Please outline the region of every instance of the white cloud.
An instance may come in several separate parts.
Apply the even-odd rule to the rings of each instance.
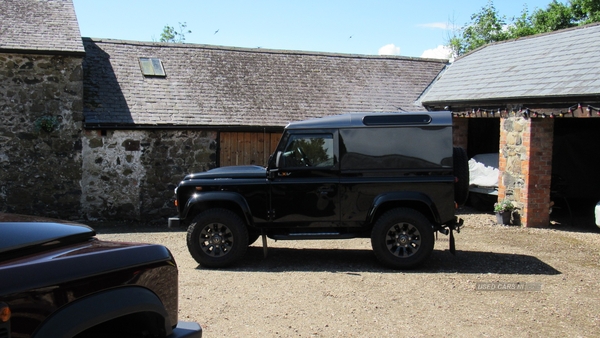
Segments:
[[[442,45],[438,45],[438,47],[431,49],[426,50],[422,53],[421,57],[425,58],[446,59],[451,59],[452,57],[452,51],[449,47]]]
[[[387,44],[379,49],[378,52],[379,55],[400,55],[400,47],[398,47],[393,44]]]
[[[449,30],[454,30],[455,28],[455,26],[451,24],[447,23],[440,22],[437,22],[433,23],[429,23],[416,25],[419,27],[422,27],[438,29]]]

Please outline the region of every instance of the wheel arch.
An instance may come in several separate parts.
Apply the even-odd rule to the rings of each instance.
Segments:
[[[213,208],[222,208],[230,210],[238,215],[247,225],[251,226],[253,225],[252,216],[249,205],[243,196],[235,192],[208,192],[199,194],[190,198],[187,202],[181,217],[188,223],[198,214],[203,211]]]
[[[72,337],[84,331],[109,321],[138,313],[151,313],[163,319],[163,326],[159,328],[169,335],[172,331],[167,311],[158,296],[146,288],[134,286],[128,286],[96,293],[77,300],[56,311],[40,325],[32,337],[36,338],[47,337]]]
[[[379,217],[389,210],[401,207],[413,209],[418,211],[426,217],[431,222],[436,224],[440,222],[440,217],[434,202],[425,194],[418,192],[402,191],[400,192],[391,192],[379,195],[374,200],[370,210],[367,215],[367,224],[373,226]]]

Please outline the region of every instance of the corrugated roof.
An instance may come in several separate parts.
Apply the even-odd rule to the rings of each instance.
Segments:
[[[443,61],[401,57],[386,57],[220,47],[203,45],[151,43],[111,40],[96,40],[84,38],[86,53],[84,61],[84,114],[87,127],[105,125],[238,126],[285,126],[288,122],[353,111],[374,111],[425,110],[414,102],[445,65]],[[141,74],[139,57],[160,58],[167,77],[146,77]]]
[[[596,95],[600,93],[600,25],[596,24],[487,45],[457,60],[447,69],[422,98],[421,102],[426,105],[438,102],[453,102],[509,99],[544,98]]]
[[[0,0],[0,50],[21,50],[25,52],[56,52],[83,53],[84,51],[78,24],[72,0]]]

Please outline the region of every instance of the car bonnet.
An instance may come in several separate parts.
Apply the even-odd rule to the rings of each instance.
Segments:
[[[87,226],[79,224],[63,224],[51,222],[0,222],[0,254],[4,254],[8,252],[23,249],[30,247],[48,245],[63,241],[73,241],[89,239],[95,235],[95,231],[91,228]]]

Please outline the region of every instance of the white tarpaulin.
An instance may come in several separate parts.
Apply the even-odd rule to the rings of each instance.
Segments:
[[[499,174],[498,165],[498,153],[491,154],[478,154],[468,161],[470,178],[470,185],[473,185],[483,187],[497,187]]]

